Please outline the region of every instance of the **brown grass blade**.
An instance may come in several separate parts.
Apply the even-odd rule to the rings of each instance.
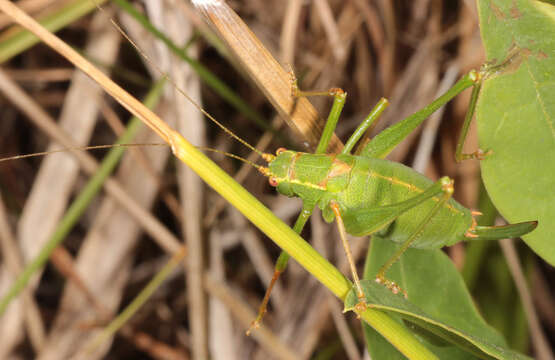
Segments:
[[[291,96],[291,76],[282,67],[234,11],[222,0],[194,0],[193,2],[218,35],[229,47],[247,72],[291,128],[298,132],[314,149],[318,143],[323,128],[324,122],[319,116],[315,109],[306,98],[295,98]],[[334,135],[328,150],[332,152],[338,152],[342,145],[339,139]]]

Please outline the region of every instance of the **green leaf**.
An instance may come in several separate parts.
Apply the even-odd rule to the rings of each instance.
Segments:
[[[387,278],[397,282],[408,294],[408,300],[401,295],[395,295],[385,287],[372,281],[380,266],[399,248],[397,244],[375,236],[372,240],[364,276],[363,287],[368,303],[374,308],[385,311],[410,325],[426,346],[440,358],[469,359],[479,358],[488,359],[525,359],[526,357],[509,349],[500,335],[481,318],[465,286],[462,278],[448,257],[439,250],[432,251],[428,250],[408,249],[401,258],[387,273]],[[395,358],[395,350],[366,328],[365,333],[373,358]],[[358,301],[355,293],[351,290],[345,301],[345,309],[350,310]],[[446,346],[441,345],[446,342],[451,343]]]
[[[477,118],[481,150],[492,150],[493,154],[481,162],[482,176],[488,192],[493,202],[502,215],[511,223],[530,220],[539,220],[538,228],[522,238],[530,247],[550,264],[555,265],[555,221],[555,133],[555,54],[555,6],[544,2],[521,0],[510,1],[500,0],[479,1],[480,28],[488,60],[499,62],[506,58],[511,49],[520,49],[520,60],[494,76],[485,80],[477,106]]]

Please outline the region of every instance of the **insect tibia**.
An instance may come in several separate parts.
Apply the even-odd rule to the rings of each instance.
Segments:
[[[474,228],[469,230],[469,233],[473,236],[465,235],[467,239],[472,240],[495,240],[509,238],[516,238],[526,234],[530,232],[536,228],[538,223],[537,221],[529,221],[515,224],[511,224],[500,226],[477,226]]]

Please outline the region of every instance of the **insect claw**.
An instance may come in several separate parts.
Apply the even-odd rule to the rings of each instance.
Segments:
[[[477,226],[477,222],[475,218],[475,216],[479,216],[483,214],[482,213],[478,211],[471,211],[472,221],[472,223],[469,229],[465,232],[464,236],[468,238],[476,238],[479,236],[475,234],[473,232]]]
[[[400,293],[402,293],[405,299],[409,298],[407,292],[394,282],[390,280],[386,279],[382,276],[378,275],[375,279],[375,283],[381,284],[387,287],[392,293],[396,295]]]
[[[473,230],[471,229],[470,229],[465,232],[464,236],[468,238],[478,238],[479,236],[471,232]]]
[[[475,151],[476,152],[466,154],[462,154],[462,160],[471,160],[471,159],[480,161],[485,159],[492,154],[494,153],[491,149],[484,152],[483,150],[479,149]]]
[[[364,300],[362,300],[358,302],[355,307],[355,312],[357,315],[357,319],[360,318],[360,313],[364,312],[368,307],[368,306]]]
[[[257,318],[257,320],[251,322],[249,329],[247,329],[245,333],[246,335],[247,336],[251,336],[249,335],[253,332],[251,331],[258,329],[260,327],[260,323]]]
[[[483,160],[493,153],[494,152],[490,149],[485,152],[483,150],[479,149],[472,154],[473,158],[479,160]]]
[[[345,91],[343,89],[339,88],[330,88],[328,91],[330,96],[341,96],[345,94]]]

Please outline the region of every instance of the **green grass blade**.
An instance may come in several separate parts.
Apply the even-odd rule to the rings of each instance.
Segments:
[[[46,244],[41,250],[37,257],[27,264],[25,268],[8,291],[0,301],[0,317],[4,312],[9,304],[25,287],[34,273],[43,267],[56,247],[63,241],[101,188],[105,180],[109,177],[121,158],[125,150],[125,147],[114,147],[105,158],[96,174],[92,177],[79,195],[70,206],[54,232]],[[118,139],[118,143],[129,143],[133,138],[142,125],[138,118],[134,117],[129,124],[123,135]],[[148,94],[145,100],[145,105],[151,107],[155,106],[161,95],[164,81],[159,81]]]
[[[96,9],[98,5],[103,4],[106,0],[78,0],[70,3],[55,13],[50,15],[39,21],[43,26],[52,32],[56,32],[92,11]],[[39,39],[33,34],[26,30],[20,30],[9,35],[10,36],[1,40],[0,47],[0,64],[8,60],[39,42]]]
[[[111,337],[131,318],[158,288],[177,266],[186,254],[186,247],[182,246],[153,278],[149,282],[145,287],[121,313],[111,321],[109,325],[105,327],[101,333],[92,341],[89,350],[92,351],[101,344],[106,341]]]

